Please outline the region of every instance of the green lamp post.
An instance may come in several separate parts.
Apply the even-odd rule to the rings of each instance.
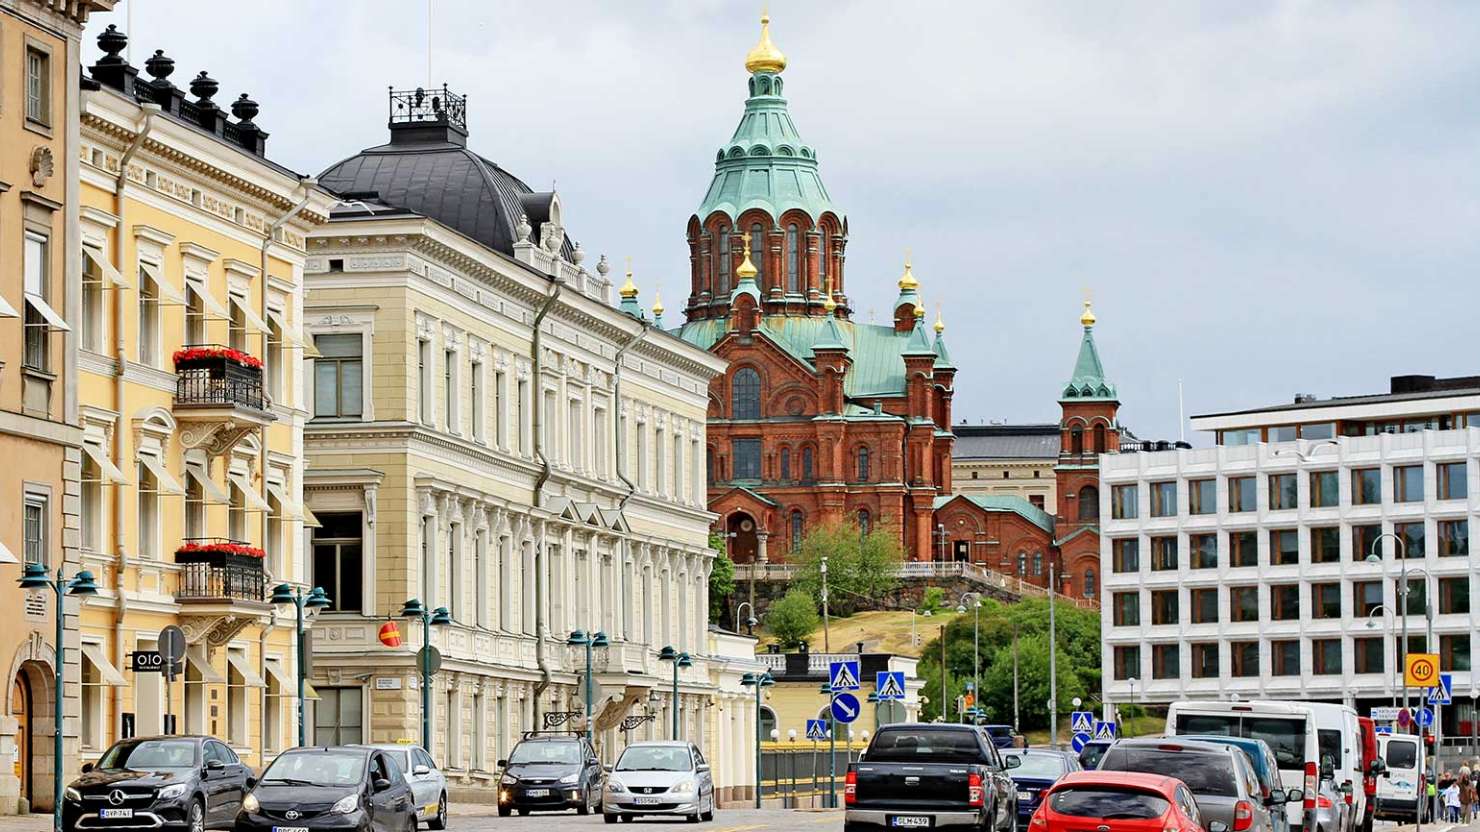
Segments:
[[[400,614],[404,618],[417,619],[421,620],[423,631],[423,648],[420,652],[420,663],[422,726],[421,731],[422,747],[431,753],[431,730],[430,715],[431,699],[430,686],[432,671],[430,665],[431,657],[430,642],[432,625],[443,626],[452,624],[449,611],[444,606],[429,611],[419,599],[412,598],[406,601]]]
[[[86,570],[79,571],[72,579],[66,579],[62,568],[58,569],[54,578],[49,574],[45,564],[38,562],[26,563],[19,585],[23,590],[34,591],[50,588],[55,592],[57,600],[56,619],[54,714],[54,805],[53,820],[55,832],[62,832],[63,774],[63,755],[64,645],[65,595],[81,596],[97,594],[98,589],[92,574]]]
[[[679,739],[679,692],[678,685],[680,669],[693,667],[692,657],[686,652],[680,652],[671,646],[665,646],[659,651],[658,660],[673,663],[672,699],[671,701],[672,723],[671,739],[675,740]]]
[[[756,704],[756,726],[755,763],[757,780],[755,794],[755,808],[760,809],[762,801],[761,787],[762,777],[762,747],[763,737],[761,723],[762,694],[764,688],[769,687],[776,683],[773,678],[768,671],[759,674],[748,672],[743,675],[741,679],[742,686],[755,688]]]
[[[585,650],[586,665],[585,688],[585,732],[588,742],[592,742],[593,728],[592,724],[593,714],[593,652],[595,648],[609,648],[608,636],[602,631],[598,630],[588,635],[586,631],[576,630],[571,633],[567,640],[567,644],[573,646],[583,646]]]
[[[322,587],[313,587],[305,597],[301,587],[292,587],[285,583],[274,587],[269,601],[275,605],[292,604],[295,609],[295,625],[298,743],[300,747],[306,745],[305,695],[306,675],[305,658],[306,654],[304,625],[305,609],[314,611],[331,606],[332,602]]]

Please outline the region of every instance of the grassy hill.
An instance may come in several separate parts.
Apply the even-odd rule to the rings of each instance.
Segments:
[[[858,641],[864,642],[866,652],[885,652],[908,656],[919,656],[922,647],[911,645],[911,611],[867,611],[856,613],[848,618],[832,619],[830,630],[830,645],[836,651],[851,650]],[[929,618],[918,617],[918,635],[921,646],[937,635],[939,626],[952,618],[954,614],[938,614]],[[820,626],[808,639],[814,653],[823,650],[823,631]],[[763,630],[762,634],[765,641],[773,641]]]

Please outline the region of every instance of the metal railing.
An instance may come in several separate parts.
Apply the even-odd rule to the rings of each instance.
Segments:
[[[260,410],[266,410],[262,368],[252,367],[222,357],[195,360],[176,368],[177,386],[175,401],[176,406],[191,407],[244,407]]]
[[[227,600],[264,601],[266,596],[266,582],[262,564],[228,560],[220,562],[203,562],[180,564],[180,583],[176,596],[177,600]]]

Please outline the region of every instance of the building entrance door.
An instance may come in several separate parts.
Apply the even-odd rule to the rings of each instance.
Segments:
[[[756,523],[749,515],[742,512],[737,512],[731,515],[727,523],[727,531],[729,535],[729,554],[732,561],[738,563],[753,563],[757,560],[758,546]]]
[[[10,710],[18,722],[15,736],[16,756],[14,775],[20,780],[20,797],[28,801],[33,801],[32,788],[32,773],[33,767],[31,733],[32,705],[33,701],[29,684],[23,673],[17,675],[12,688]]]
[[[959,562],[965,562],[970,560],[970,542],[962,540],[953,541],[954,559]]]

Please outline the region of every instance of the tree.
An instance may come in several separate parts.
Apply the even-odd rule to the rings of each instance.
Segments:
[[[856,610],[877,607],[898,585],[898,570],[905,556],[896,530],[879,527],[863,536],[855,524],[835,523],[814,527],[804,538],[793,560],[798,566],[794,583],[820,601],[821,595],[821,562],[826,556],[828,565],[829,612],[845,617]]]
[[[924,591],[919,609],[920,612],[927,612],[934,614],[942,611],[944,605],[945,593],[944,589],[939,587],[929,587]]]
[[[718,535],[711,534],[708,545],[716,552],[709,580],[709,621],[718,622],[728,608],[730,597],[736,588],[734,564],[724,551],[724,539]]]
[[[804,590],[794,587],[782,598],[771,605],[767,613],[766,620],[767,627],[784,647],[793,647],[798,645],[819,626],[820,619],[814,599]]]

